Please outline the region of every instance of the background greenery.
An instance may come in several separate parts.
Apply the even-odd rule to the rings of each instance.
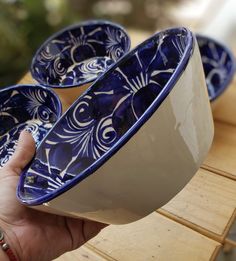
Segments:
[[[23,74],[29,69],[32,57],[36,50],[44,41],[48,37],[53,33],[65,26],[82,20],[93,19],[107,19],[121,24],[126,27],[142,30],[154,31],[157,25],[161,26],[162,24],[171,25],[172,21],[167,15],[166,11],[170,5],[179,1],[175,0],[0,0],[0,86],[4,86],[16,83]]]

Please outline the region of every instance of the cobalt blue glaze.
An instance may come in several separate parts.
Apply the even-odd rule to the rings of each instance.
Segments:
[[[102,76],[81,96],[77,100],[55,125],[42,142],[32,163],[21,175],[17,194],[19,199],[26,204],[35,205],[48,201],[72,187],[92,173],[106,161],[129,140],[157,109],[172,89],[184,70],[193,51],[194,43],[192,33],[184,28],[174,28],[154,35],[123,57]]]
[[[215,100],[219,96],[222,94],[229,85],[233,78],[235,70],[235,59],[231,51],[227,47],[220,43],[215,40],[205,36],[197,34],[196,36],[200,51],[206,80],[208,91],[209,97],[211,102]]]
[[[0,166],[3,166],[9,159],[13,153],[17,144],[20,132],[25,129],[32,133],[37,146],[56,121],[61,116],[61,104],[56,95],[52,91],[48,90],[43,87],[35,85],[36,86],[28,85],[17,85],[5,88],[0,90]]]
[[[31,71],[32,77],[41,84],[51,87],[68,87],[79,86],[95,80],[100,75],[109,68],[109,66],[115,62],[130,50],[130,40],[124,29],[119,25],[106,21],[97,21],[93,20],[68,27],[57,33],[47,40],[39,49],[32,60]]]

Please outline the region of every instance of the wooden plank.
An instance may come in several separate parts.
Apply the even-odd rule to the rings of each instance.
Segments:
[[[225,93],[219,99],[219,101],[216,101],[215,108],[213,112],[214,116],[214,117],[216,120],[232,124],[232,125],[236,125],[236,119],[235,115],[236,109],[236,78],[235,76],[233,81]]]
[[[157,211],[189,227],[220,242],[223,242],[235,218],[236,198],[236,182],[223,176],[217,175],[206,170],[200,169],[186,187],[167,204]]]
[[[152,214],[136,222],[130,224],[117,226],[112,225],[106,228],[97,236],[91,240],[84,246],[72,252],[65,254],[54,261],[74,261],[78,260],[82,261],[86,260],[95,261],[105,260],[132,261],[155,260],[164,261],[168,260],[169,261],[196,261],[215,260],[215,259],[222,244],[202,235],[157,213],[152,213]]]
[[[215,135],[212,147],[202,167],[222,175],[235,179],[236,179],[236,126],[220,123],[222,122],[215,122]]]
[[[152,214],[136,222],[130,224],[117,226],[110,226],[102,231],[97,237],[89,241],[89,243],[95,250],[98,249],[115,260],[136,261],[150,260],[171,261],[188,261],[213,260],[217,254],[221,244],[192,230],[165,217],[157,213],[152,213]]]
[[[102,253],[98,254],[100,253],[98,251],[94,251],[91,247],[84,245],[78,249],[67,253],[54,260],[55,261],[82,261],[86,260],[87,261],[113,261],[114,259]]]
[[[30,72],[29,71],[19,80],[18,84],[35,84],[37,83],[32,77]]]

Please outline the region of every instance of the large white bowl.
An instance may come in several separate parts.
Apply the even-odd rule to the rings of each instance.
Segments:
[[[43,211],[100,221],[112,224],[119,224],[131,222],[143,217],[165,204],[179,192],[195,174],[205,158],[213,139],[213,124],[211,111],[201,59],[195,37],[187,28],[174,28],[156,34],[138,46],[122,58],[115,64],[86,91],[69,109],[57,123],[41,144],[31,165],[21,175],[17,194],[20,201],[27,205]]]

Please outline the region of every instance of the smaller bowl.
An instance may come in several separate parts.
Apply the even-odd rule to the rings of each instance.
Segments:
[[[226,90],[233,78],[235,70],[235,59],[230,49],[221,43],[209,37],[198,34],[196,36],[200,51],[202,59],[203,66],[206,79],[206,81],[210,102],[214,101]]]
[[[86,85],[85,90],[88,86],[88,84],[96,80],[98,76],[105,72],[109,67],[112,64],[124,55],[130,48],[130,40],[125,30],[117,24],[111,22],[100,20],[92,20],[70,26],[56,33],[43,43],[36,53],[32,61],[31,68],[32,77],[39,83],[47,87],[56,88],[59,95],[65,96],[64,99],[69,105],[82,93],[78,93],[78,88],[66,92],[62,92],[62,88],[68,88]]]
[[[39,145],[42,139],[61,115],[61,104],[59,99],[54,92],[46,89],[45,87],[28,85],[14,85],[16,86],[7,87],[0,90],[0,167],[2,167],[9,159],[15,150],[18,140],[20,132],[25,129],[32,133],[32,134],[37,146]]]

